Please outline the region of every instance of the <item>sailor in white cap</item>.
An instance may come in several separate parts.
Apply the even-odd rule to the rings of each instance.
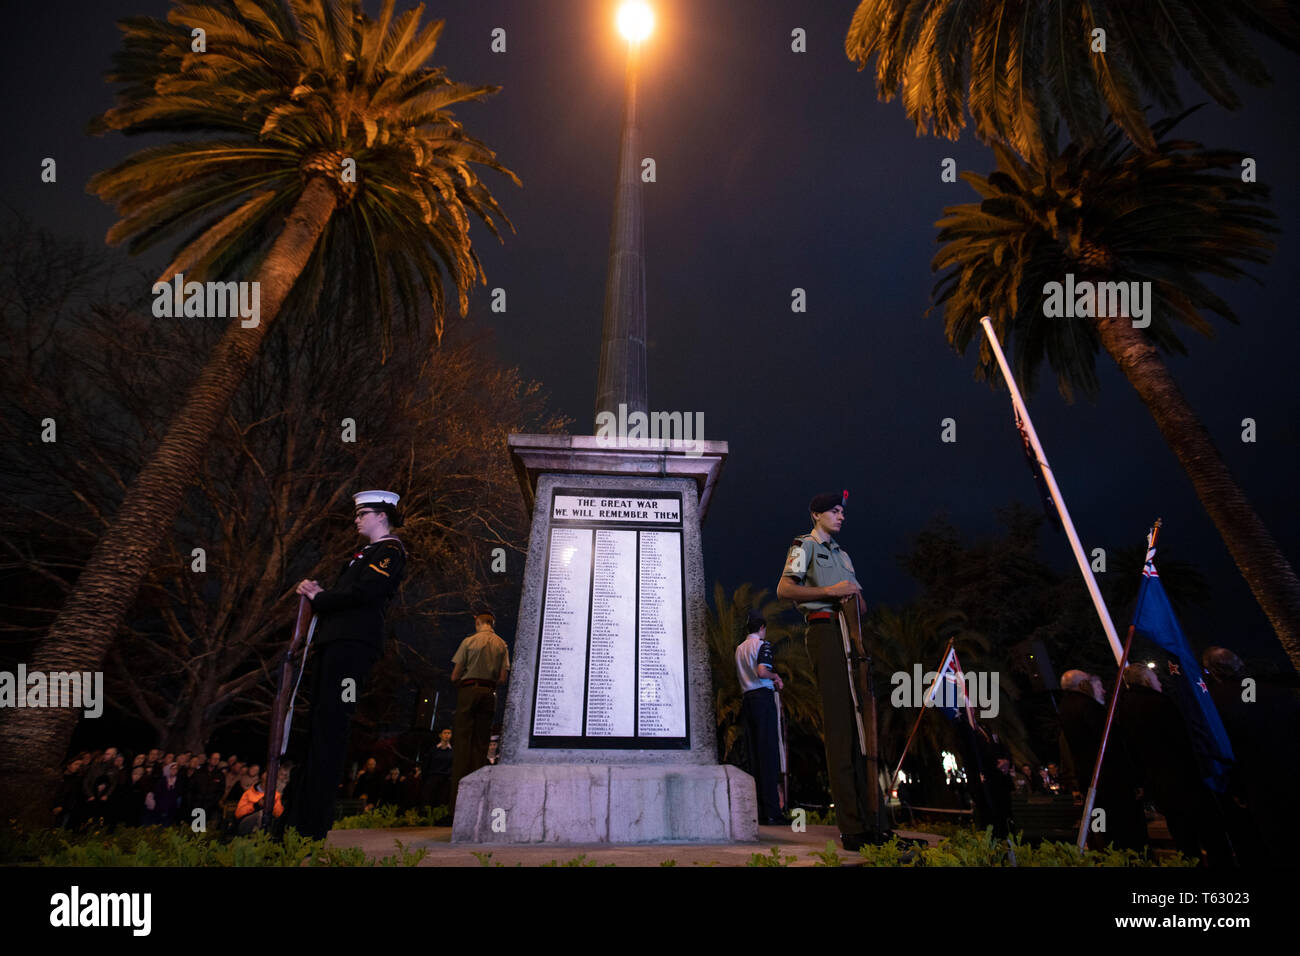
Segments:
[[[400,496],[390,491],[373,490],[354,494],[356,529],[369,542],[353,553],[332,588],[325,589],[315,580],[300,581],[296,591],[310,600],[317,619],[311,640],[315,669],[311,698],[312,711],[309,750],[290,809],[290,824],[310,838],[323,838],[332,826],[337,789],[345,767],[349,725],[365,680],[384,649],[384,607],[399,588],[406,561],[405,546],[391,531],[402,523],[396,507]]]

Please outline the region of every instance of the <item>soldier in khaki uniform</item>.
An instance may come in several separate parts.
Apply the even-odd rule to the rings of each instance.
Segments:
[[[451,679],[458,687],[453,739],[454,743],[450,784],[451,796],[450,809],[454,812],[459,781],[464,777],[486,765],[496,704],[495,688],[506,681],[509,670],[509,655],[507,645],[494,631],[494,614],[484,608],[475,615],[476,632],[463,640],[454,655]]]
[[[806,642],[815,670],[822,701],[827,770],[843,847],[850,852],[869,842],[875,842],[881,837],[868,826],[866,764],[859,748],[845,653],[837,613],[842,598],[856,596],[861,611],[866,609],[851,560],[833,538],[844,522],[844,496],[827,492],[814,497],[808,506],[815,526],[808,534],[797,536],[789,550],[776,595],[794,601],[807,622]]]

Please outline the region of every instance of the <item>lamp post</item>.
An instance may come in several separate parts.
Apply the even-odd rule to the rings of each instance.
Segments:
[[[649,6],[640,0],[629,0],[618,9],[617,25],[628,44],[623,127],[608,258],[595,415],[607,410],[617,416],[620,404],[626,406],[627,413],[648,411],[646,346],[646,313],[644,235],[640,174],[639,129],[637,110],[637,83],[640,47],[653,30],[654,16]]]

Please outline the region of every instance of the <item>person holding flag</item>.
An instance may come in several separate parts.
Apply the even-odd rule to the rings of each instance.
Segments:
[[[1300,761],[1279,759],[1278,742],[1300,739],[1300,693],[1295,688],[1275,685],[1251,675],[1244,661],[1229,648],[1215,645],[1203,650],[1201,661],[1209,689],[1233,749],[1234,761],[1227,790],[1220,800],[1237,860],[1244,866],[1268,864],[1293,868],[1300,864],[1300,823],[1294,811],[1295,796],[1300,792]]]
[[[1128,664],[1123,673],[1124,686],[1118,703],[1115,721],[1117,733],[1126,740],[1138,766],[1144,798],[1155,805],[1163,815],[1176,848],[1187,857],[1199,861],[1205,851],[1205,863],[1211,867],[1232,866],[1233,852],[1227,835],[1225,818],[1214,795],[1199,777],[1197,765],[1181,714],[1169,696],[1163,693],[1161,681],[1153,669],[1137,664]]]
[[[1141,783],[1140,771],[1124,739],[1111,738],[1109,732],[1107,698],[1093,674],[1071,668],[1061,675],[1060,682],[1062,692],[1057,702],[1062,757],[1067,758],[1076,793],[1084,794],[1084,811],[1081,816],[1089,846],[1100,850],[1110,843],[1120,848],[1141,852],[1148,843],[1146,820],[1138,793]],[[1105,750],[1095,792],[1095,803],[1089,804],[1086,797],[1104,742]],[[1103,811],[1094,819],[1093,810]]]
[[[1200,778],[1211,791],[1221,795],[1226,787],[1229,769],[1234,759],[1233,750],[1196,657],[1192,654],[1161,583],[1155,564],[1154,528],[1150,536],[1133,621],[1134,631],[1155,643],[1166,655],[1160,682],[1168,690],[1184,719],[1198,765]]]

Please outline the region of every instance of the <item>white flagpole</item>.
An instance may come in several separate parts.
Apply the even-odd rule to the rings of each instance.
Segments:
[[[1009,389],[1014,405],[1024,424],[1038,462],[1048,486],[1077,562],[1116,660],[1121,661],[1123,650],[1110,615],[1101,594],[1087,558],[1083,550],[1047,458],[1035,431],[1026,406],[997,339],[989,317],[985,316],[980,320]]]

